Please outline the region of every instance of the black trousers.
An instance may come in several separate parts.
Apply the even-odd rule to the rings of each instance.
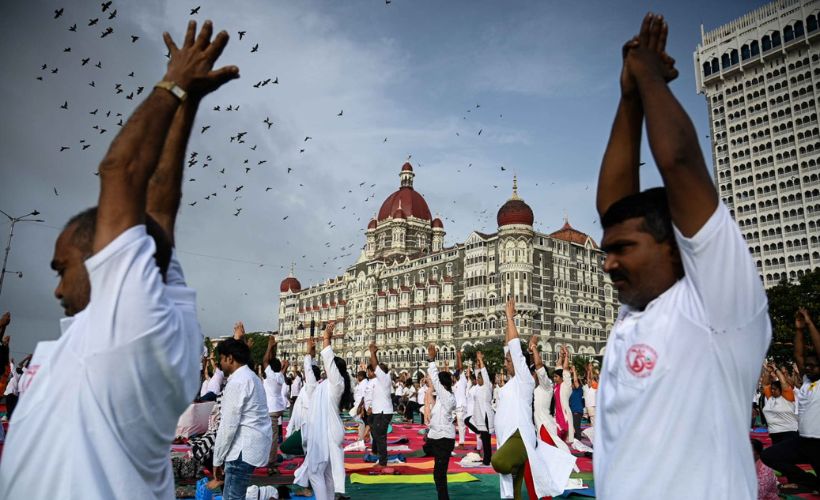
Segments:
[[[7,412],[7,416],[10,420],[15,408],[18,401],[18,395],[10,394],[5,396],[6,402]]]
[[[471,421],[473,416],[465,418],[465,425],[472,431],[477,434],[479,439],[481,439],[482,447],[482,461],[483,465],[491,465],[492,452],[491,435],[488,431],[481,431],[475,427],[475,426]],[[485,428],[489,429],[488,418],[485,414]]]
[[[581,435],[581,421],[584,413],[577,413],[573,412],[572,415],[573,419],[574,433],[575,439],[580,439]]]
[[[420,409],[422,405],[419,404],[415,401],[410,400],[406,403],[405,408],[405,418],[409,420],[413,420],[415,412]],[[424,424],[424,415],[425,414],[421,413],[421,423]]]
[[[382,466],[386,466],[388,457],[387,442],[387,428],[392,418],[392,414],[372,414],[371,433],[373,440],[372,449],[373,453],[379,455],[379,464]]]
[[[434,457],[434,479],[439,500],[449,500],[447,477],[447,472],[450,458],[455,446],[455,439],[448,438],[432,439],[428,438],[423,446],[423,450],[426,455]]]
[[[773,445],[777,444],[783,441],[793,438],[799,437],[799,433],[796,431],[788,431],[786,432],[770,433],[769,436],[771,439]]]
[[[787,477],[790,482],[810,487],[815,490],[820,489],[820,479],[800,469],[796,464],[809,463],[815,471],[820,471],[820,439],[797,436],[780,442],[764,450],[761,456],[762,461],[771,468],[780,472]]]

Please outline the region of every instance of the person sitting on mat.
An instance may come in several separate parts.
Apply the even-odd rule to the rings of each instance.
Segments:
[[[335,323],[331,321],[327,325],[323,334],[323,349],[320,353],[326,377],[325,381],[317,385],[312,396],[310,411],[306,422],[302,427],[302,433],[307,444],[305,460],[294,474],[295,483],[304,486],[310,484],[317,500],[334,500],[334,492],[345,494],[345,477],[343,444],[344,438],[344,428],[339,415],[340,411],[352,404],[351,384],[345,360],[335,355],[330,345]]]
[[[496,454],[492,458],[492,466],[500,475],[501,498],[513,498],[517,500],[521,498],[521,488],[525,474],[525,467],[527,460],[532,473],[533,485],[528,490],[535,492],[538,498],[562,493],[570,474],[575,461],[572,455],[546,444],[538,446],[532,418],[532,406],[535,383],[525,353],[522,349],[515,323],[515,302],[511,296],[506,303],[506,332],[505,367],[509,377],[500,392],[495,422],[498,447]]]

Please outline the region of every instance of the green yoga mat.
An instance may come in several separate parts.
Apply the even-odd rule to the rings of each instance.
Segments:
[[[351,483],[368,484],[434,484],[433,474],[383,475],[369,475],[353,473],[350,476]],[[458,473],[454,474],[448,474],[447,479],[449,483],[462,483],[479,481],[479,479],[468,473]]]

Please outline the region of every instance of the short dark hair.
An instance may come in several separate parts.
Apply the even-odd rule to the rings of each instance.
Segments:
[[[562,369],[559,368],[554,370],[553,375],[554,376],[556,375],[562,378],[563,380],[563,369]]]
[[[644,218],[640,228],[651,235],[656,242],[660,243],[672,240],[674,235],[672,225],[671,213],[669,208],[666,189],[662,187],[650,189],[624,197],[612,204],[600,219],[603,230],[633,218]]]
[[[439,381],[441,384],[447,391],[452,392],[453,379],[451,373],[447,371],[439,372],[438,375]]]
[[[74,230],[70,241],[84,253],[90,256],[93,252],[93,242],[96,229],[96,224],[98,212],[98,207],[91,207],[71,217],[65,225],[63,231],[73,226]],[[173,247],[169,237],[164,230],[153,218],[146,214],[145,217],[146,233],[154,240],[156,249],[154,256],[162,277],[166,278]]]
[[[367,371],[359,370],[356,375],[358,378],[362,378],[362,379],[367,377],[366,372]]]
[[[230,356],[238,363],[245,365],[249,364],[251,359],[251,353],[249,347],[244,342],[231,338],[219,342],[216,348],[219,356]]]
[[[316,380],[319,380],[321,377],[321,373],[319,367],[316,365],[311,364],[312,371]]]
[[[388,373],[388,365],[385,363],[382,362],[378,363],[379,368],[380,367],[383,372]]]
[[[281,371],[282,367],[282,363],[281,362],[278,358],[275,357],[270,359],[269,364],[270,368],[275,372],[277,373]]]
[[[776,389],[775,388],[782,392],[782,385],[780,381],[776,380],[774,381],[772,381],[771,384],[770,383],[772,389]]]

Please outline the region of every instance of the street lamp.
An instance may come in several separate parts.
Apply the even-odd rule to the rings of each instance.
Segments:
[[[13,217],[1,210],[0,211],[3,215],[8,218],[11,223],[10,231],[7,245],[5,249],[4,257],[2,267],[2,272],[0,272],[0,295],[2,292],[2,287],[5,275],[6,273],[16,274],[22,279],[22,271],[7,271],[6,266],[8,257],[10,252],[14,229],[15,224],[18,222],[46,222],[41,219],[31,219],[28,217],[35,217],[41,213],[36,210],[34,210],[28,214],[17,217]]]

